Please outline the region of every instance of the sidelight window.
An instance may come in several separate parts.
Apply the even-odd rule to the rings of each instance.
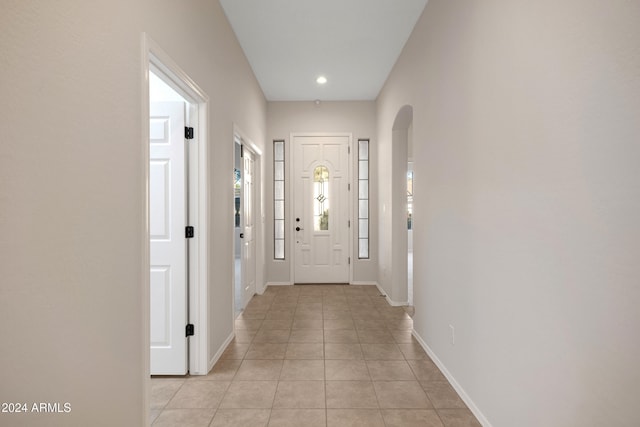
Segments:
[[[274,260],[285,260],[285,169],[284,140],[276,140],[273,143],[274,165],[273,163],[274,173],[274,191],[273,195],[274,207]]]
[[[358,142],[358,255],[359,259],[369,259],[369,139],[360,139]]]
[[[412,220],[413,210],[413,170],[409,170],[407,173],[407,226],[408,230],[412,230],[413,226]]]

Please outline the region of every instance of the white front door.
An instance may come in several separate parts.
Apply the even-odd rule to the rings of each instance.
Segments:
[[[295,253],[294,274],[294,283],[349,283],[349,215],[348,196],[349,174],[348,148],[351,139],[347,136],[295,136],[293,142],[294,156],[293,169],[294,188],[293,203],[294,216],[293,229]]]
[[[149,170],[150,244],[150,372],[155,375],[183,375],[187,373],[187,339],[185,335],[187,320],[187,245],[185,237],[186,215],[187,208],[185,190],[186,185],[185,146],[185,102],[159,102],[150,104],[150,166]]]
[[[256,292],[256,250],[254,234],[255,226],[255,189],[254,185],[255,163],[255,158],[253,153],[244,146],[242,147],[242,162],[243,166],[242,185],[242,232],[241,236],[242,256],[242,287],[243,309]]]

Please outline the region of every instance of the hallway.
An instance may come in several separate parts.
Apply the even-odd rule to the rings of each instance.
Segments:
[[[208,376],[181,378],[153,378],[151,407],[153,426],[310,426],[408,426],[455,427],[480,425],[435,365],[411,335],[412,320],[403,307],[390,307],[375,286],[321,285],[269,287],[263,295],[255,295],[236,322],[236,337]]]

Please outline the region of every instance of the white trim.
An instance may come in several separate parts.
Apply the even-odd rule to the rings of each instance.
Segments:
[[[380,284],[376,282],[371,283],[376,285],[381,294],[385,296],[385,298],[389,305],[396,307],[401,306],[408,306],[408,302],[398,302],[391,299],[386,291],[382,288]]]
[[[285,151],[288,144],[288,151],[284,157],[291,159],[285,167],[289,174],[289,187],[292,201],[295,197],[294,190],[295,186],[294,182],[295,178],[293,174],[294,166],[293,154],[295,138],[300,137],[347,137],[348,141],[347,145],[349,151],[351,151],[353,138],[353,133],[349,132],[291,132],[289,139],[290,143],[285,145]],[[291,282],[295,284],[295,237],[294,233],[286,233],[289,237],[290,257],[289,255],[290,269],[290,276]],[[353,270],[356,258],[353,253],[354,248],[353,241],[354,234],[353,231],[355,227],[351,226],[348,231],[349,236],[348,239],[349,242],[348,255],[353,261],[348,266],[348,279],[350,282],[353,278]],[[352,224],[356,223],[353,217],[353,190],[347,194],[348,206],[348,218]],[[347,163],[348,165],[348,182],[353,188],[352,179],[352,175],[354,167],[352,155],[348,155]],[[290,205],[289,218],[294,218],[295,214],[293,201]]]
[[[143,159],[145,175],[145,213],[144,254],[143,311],[145,326],[146,372],[149,373],[149,280],[147,272],[149,263],[148,193],[149,161],[149,128],[148,124],[149,108],[148,74],[152,68],[166,78],[166,82],[191,104],[197,107],[197,117],[192,117],[197,127],[196,134],[197,140],[191,146],[197,148],[197,159],[193,165],[197,168],[195,180],[191,180],[195,191],[190,192],[190,209],[195,211],[191,216],[191,224],[196,228],[198,237],[189,242],[189,251],[190,255],[189,266],[191,277],[189,289],[189,321],[195,325],[196,334],[189,338],[189,374],[194,375],[207,375],[209,313],[208,308],[208,259],[209,245],[208,232],[209,216],[207,192],[209,177],[208,158],[207,154],[209,121],[208,116],[209,97],[179,66],[175,61],[158,46],[147,34],[142,33],[143,55],[143,118],[147,118],[142,125]]]
[[[217,363],[228,346],[235,337],[235,332],[232,332],[227,338],[216,353],[215,354],[208,362],[208,368],[207,372],[211,371],[216,363]]]
[[[380,291],[380,287],[378,283],[379,282],[373,281],[352,281],[351,280],[350,285],[357,286],[372,286],[370,285],[376,286]]]
[[[293,283],[291,282],[267,282],[265,288],[269,286],[293,286]]]
[[[355,163],[356,161],[356,151],[353,146],[353,137],[352,133],[349,133],[347,160],[347,164],[349,165],[347,173],[348,179],[348,190],[347,194],[348,206],[348,221],[349,225],[348,229],[349,251],[349,282],[354,281],[354,265],[358,258],[355,253],[354,237],[355,235],[354,230],[358,225],[358,221],[355,217],[354,212],[355,198],[357,195],[358,189],[354,182],[353,176],[356,169]]]
[[[387,301],[390,305],[395,307],[402,306],[407,306],[409,305],[408,302],[399,302],[392,300],[387,294],[385,297]]]
[[[263,153],[261,149],[244,133],[238,125],[234,123],[233,128],[234,136],[238,136],[242,141],[243,143],[247,144],[252,151],[257,155],[262,157]]]
[[[481,424],[485,427],[493,427],[484,415],[466,392],[453,376],[442,362],[416,331],[412,328],[412,334],[428,355],[440,370],[461,398]]]
[[[150,425],[149,415],[151,387],[150,374],[150,277],[149,273],[150,257],[150,251],[149,200],[149,185],[150,163],[149,130],[148,117],[150,117],[149,94],[149,56],[150,52],[148,36],[142,32],[141,37],[141,74],[142,78],[141,85],[141,162],[140,166],[142,173],[140,193],[143,208],[141,213],[142,231],[140,235],[142,252],[141,256],[142,260],[140,283],[142,325],[141,340],[143,346],[142,357],[142,407],[143,416],[142,425]]]
[[[238,275],[236,269],[237,268],[236,263],[237,260],[236,255],[236,228],[234,223],[232,241],[232,255],[233,265],[232,269],[233,273],[232,298],[232,324],[234,324],[237,313],[236,308],[236,288],[238,287],[242,290],[242,248],[239,248],[240,258],[239,269],[240,267],[240,283],[235,282]],[[236,146],[237,144],[241,146],[242,142],[240,136],[237,141],[236,139],[235,123],[232,138],[232,145],[233,143],[231,163],[235,172],[236,166]],[[232,206],[235,210],[235,173],[230,188],[232,188],[232,195],[234,202]],[[242,216],[240,219],[240,232],[242,232]],[[243,169],[242,159],[240,159],[240,169]],[[239,198],[242,200],[242,191]],[[240,311],[244,310],[243,306]]]
[[[241,129],[236,123],[233,123],[233,136],[232,141],[233,145],[231,165],[235,165],[235,150],[236,138],[240,141],[241,145],[246,145],[250,151],[254,154],[256,167],[254,178],[254,200],[255,218],[257,218],[255,225],[254,240],[256,247],[256,251],[255,262],[256,266],[255,293],[262,295],[266,288],[264,282],[264,261],[265,257],[264,244],[264,224],[265,220],[264,199],[264,179],[263,152]],[[236,311],[235,306],[235,280],[234,278],[232,305],[233,320],[235,320]],[[233,266],[232,270],[235,275],[235,234],[233,238],[232,252]]]
[[[190,318],[195,327],[195,337],[199,338],[193,341],[190,350],[190,375],[206,375],[208,371],[206,364],[208,353],[208,329],[209,325],[208,286],[208,272],[209,236],[208,231],[210,220],[208,205],[209,170],[208,163],[208,98],[199,101],[197,112],[198,117],[194,141],[191,146],[195,146],[198,151],[196,175],[193,176],[197,186],[197,198],[190,197],[190,202],[195,214],[190,214],[191,218],[195,218],[197,239],[189,243],[196,246],[190,254],[190,262],[193,262],[191,271],[197,276],[195,286],[190,287]]]

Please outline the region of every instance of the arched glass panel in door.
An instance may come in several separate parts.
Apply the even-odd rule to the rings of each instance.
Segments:
[[[313,180],[313,202],[314,224],[314,231],[325,231],[329,230],[329,170],[324,166],[319,166],[314,169]]]

